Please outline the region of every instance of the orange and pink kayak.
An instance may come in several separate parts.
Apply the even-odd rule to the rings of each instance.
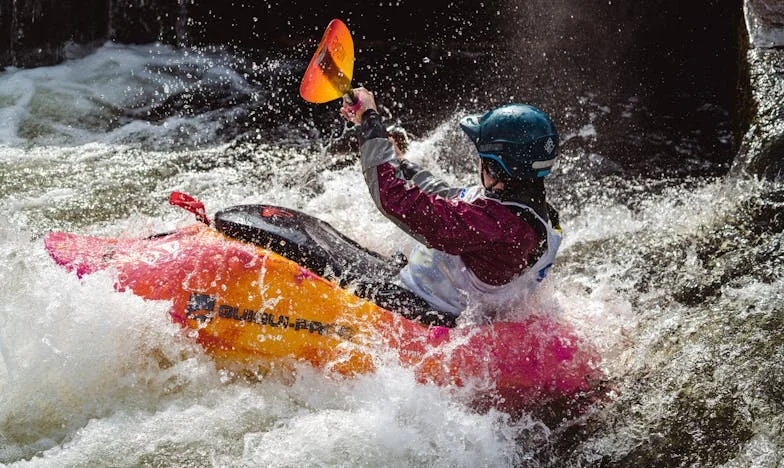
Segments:
[[[234,368],[263,369],[300,360],[323,370],[346,375],[373,372],[380,356],[395,354],[402,364],[413,368],[419,380],[444,385],[475,385],[484,401],[505,408],[521,408],[578,398],[595,390],[604,376],[598,366],[600,358],[595,349],[577,336],[569,324],[534,314],[522,322],[502,322],[466,328],[428,327],[360,297],[271,249],[233,238],[205,224],[196,224],[173,232],[148,238],[130,239],[102,238],[60,232],[48,233],[43,242],[54,261],[81,276],[109,268],[116,272],[116,290],[128,290],[145,299],[171,301],[171,320],[194,332],[197,340],[219,365]]]

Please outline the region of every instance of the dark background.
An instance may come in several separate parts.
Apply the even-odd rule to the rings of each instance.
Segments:
[[[643,2],[556,0],[413,1],[405,0],[366,2],[290,0],[286,2],[137,0],[120,1],[98,0],[0,0],[0,65],[28,67],[51,64],[84,53],[108,40],[124,43],[162,42],[187,47],[221,46],[251,61],[277,55],[301,61],[302,72],[327,23],[333,18],[343,18],[352,32],[356,50],[354,83],[376,90],[379,99],[411,132],[422,134],[458,111],[480,111],[512,100],[529,102],[549,111],[563,133],[576,132],[589,121],[602,138],[582,143],[585,151],[600,153],[629,168],[648,158],[659,168],[683,166],[671,148],[681,144],[697,162],[689,164],[687,172],[722,172],[736,153],[738,137],[745,127],[738,104],[741,96],[739,36],[742,31],[742,0],[650,0]],[[280,82],[277,94],[281,99],[296,100],[295,75]],[[621,108],[633,109],[621,119]]]

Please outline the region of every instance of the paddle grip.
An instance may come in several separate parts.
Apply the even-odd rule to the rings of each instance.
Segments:
[[[356,113],[359,109],[361,105],[360,101],[355,94],[353,90],[350,90],[344,94],[343,97],[344,102],[348,103],[349,105],[348,109],[352,112]]]

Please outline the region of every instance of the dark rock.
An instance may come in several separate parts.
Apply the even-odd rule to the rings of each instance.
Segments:
[[[784,47],[784,3],[778,0],[747,0],[745,3],[745,18],[749,36],[749,40],[754,48],[769,48]]]
[[[733,173],[777,180],[784,180],[784,87],[784,4],[774,0],[746,0],[745,5],[745,22],[748,41],[744,62],[747,81],[743,83],[746,87],[744,118],[747,130],[740,145],[739,153],[732,168]]]

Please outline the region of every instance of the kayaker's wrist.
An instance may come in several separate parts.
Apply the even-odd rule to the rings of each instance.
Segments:
[[[362,114],[359,136],[359,143],[361,145],[368,140],[375,138],[388,138],[388,134],[380,114],[374,109],[370,108],[365,110]]]
[[[421,171],[421,167],[415,163],[403,158],[399,160],[399,166],[405,178],[409,180],[413,178],[415,174]]]

